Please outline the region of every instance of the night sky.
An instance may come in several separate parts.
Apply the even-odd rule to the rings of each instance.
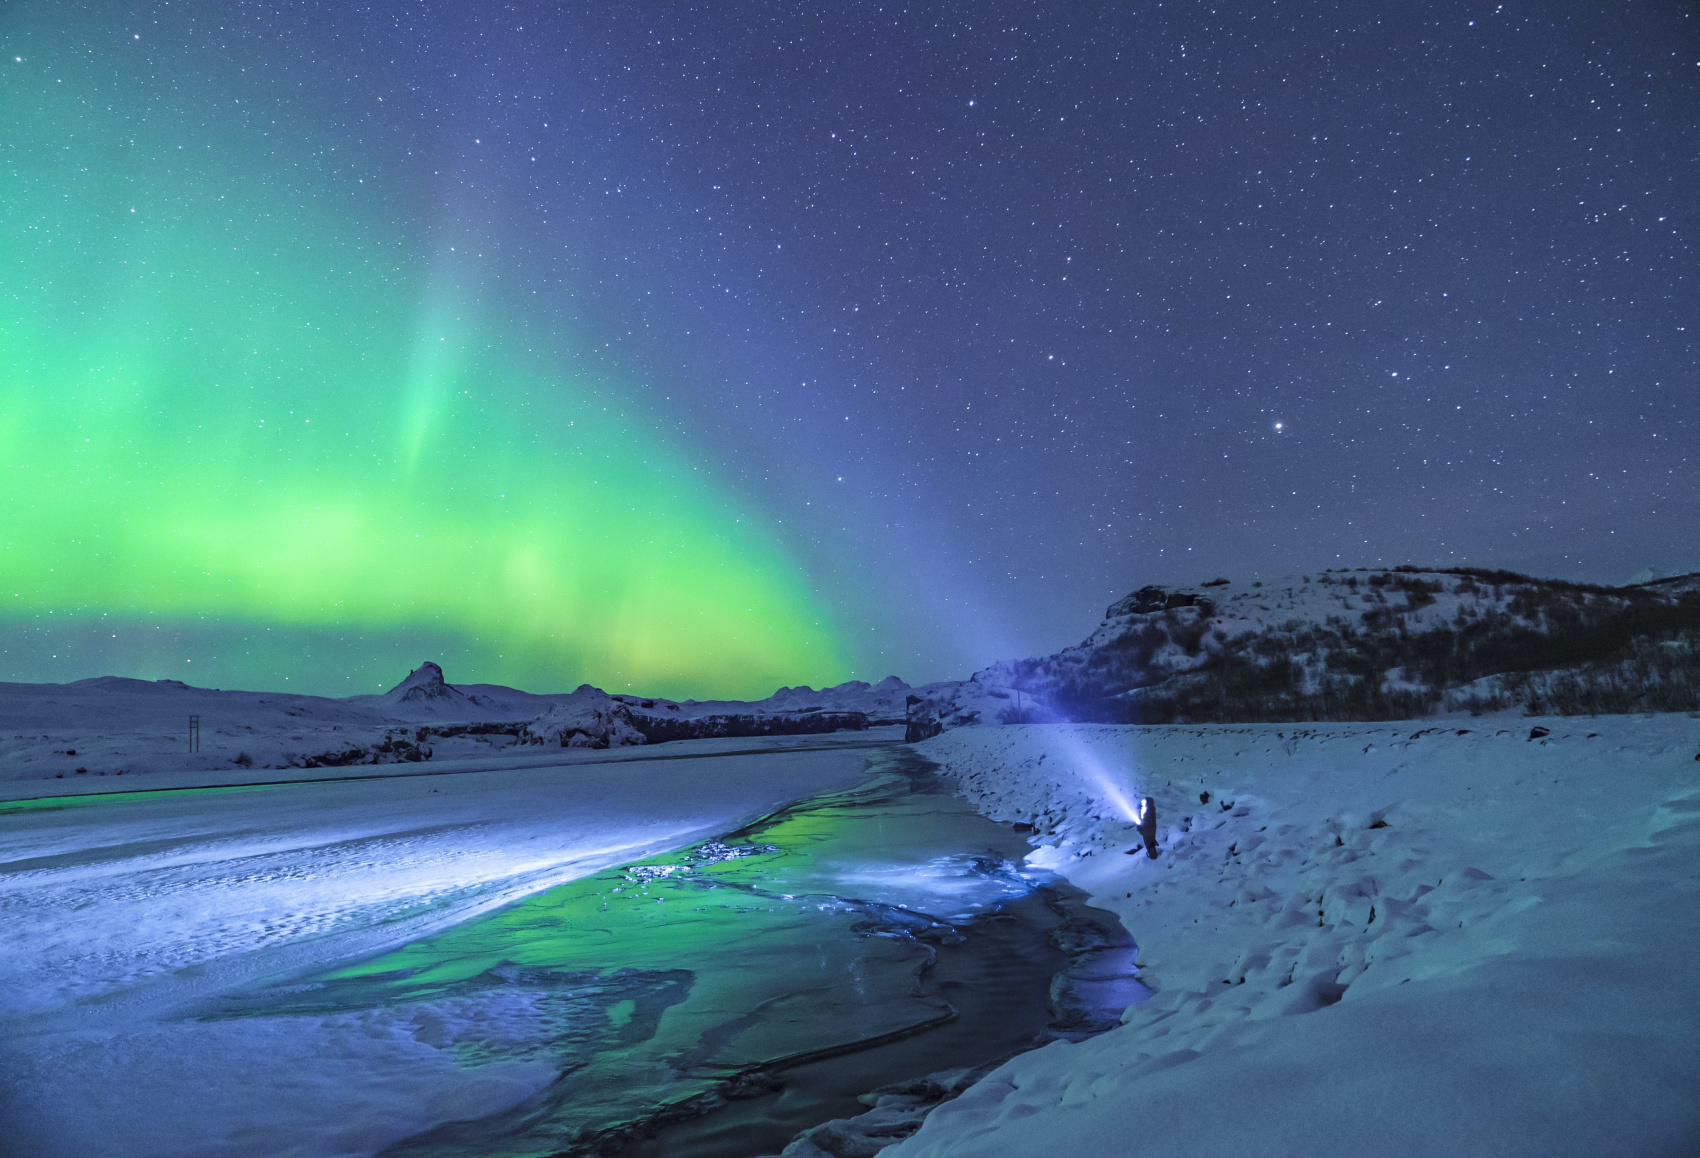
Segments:
[[[79,4],[10,0],[0,21],[0,680],[65,680],[106,673],[341,694],[379,690],[428,657],[457,681],[759,697],[781,684],[960,677],[990,660],[1053,651],[1086,635],[1111,600],[1142,584],[1399,563],[1502,566],[1598,582],[1700,569],[1696,232],[1700,210],[1700,22],[1680,3],[802,4]]]

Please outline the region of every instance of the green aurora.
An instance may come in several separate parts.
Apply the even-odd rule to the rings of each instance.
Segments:
[[[343,694],[394,681],[413,644],[454,652],[450,679],[556,690],[584,681],[671,695],[762,696],[784,683],[845,678],[838,637],[801,570],[763,519],[706,480],[681,449],[621,406],[621,382],[547,327],[507,306],[524,274],[483,257],[476,228],[449,221],[424,230],[400,207],[421,198],[405,165],[293,132],[280,112],[198,93],[191,77],[162,92],[144,76],[97,75],[66,56],[43,86],[40,62],[7,61],[0,107],[0,250],[0,633],[76,650],[78,640],[112,637],[101,668],[120,674]],[[214,656],[153,643],[162,622],[225,641]],[[76,656],[49,671],[19,671],[16,647],[2,679],[63,679],[99,674]],[[388,657],[355,679],[346,666],[361,649]]]

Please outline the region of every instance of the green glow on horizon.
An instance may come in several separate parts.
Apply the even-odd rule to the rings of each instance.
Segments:
[[[18,89],[20,69],[0,89],[0,151],[10,171],[0,205],[0,627],[95,620],[130,626],[160,619],[285,628],[333,627],[380,638],[424,631],[465,640],[474,664],[449,676],[552,691],[586,681],[673,695],[764,695],[780,684],[845,676],[837,636],[799,568],[768,528],[698,474],[651,425],[640,425],[565,353],[544,348],[504,306],[504,271],[475,255],[409,238],[380,220],[401,179],[316,177],[306,192],[292,152],[233,121],[151,109],[145,134],[119,87],[69,68],[47,100]],[[265,682],[275,657],[222,660],[221,679]],[[291,689],[327,688],[343,675],[300,657]]]

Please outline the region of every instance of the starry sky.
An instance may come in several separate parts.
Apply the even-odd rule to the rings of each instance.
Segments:
[[[1700,23],[1683,3],[759,3],[58,3],[12,0],[0,17],[0,680],[65,680],[106,673],[341,694],[379,690],[429,656],[456,681],[759,697],[781,684],[959,677],[991,660],[1053,651],[1086,635],[1109,602],[1136,586],[1362,565],[1491,565],[1604,582],[1700,569],[1695,258],[1700,154]]]

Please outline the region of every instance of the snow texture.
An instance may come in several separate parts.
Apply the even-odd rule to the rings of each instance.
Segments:
[[[861,781],[866,754],[823,736],[789,743],[783,755],[677,758],[728,746],[711,742],[644,760],[642,748],[605,763],[555,766],[179,793],[31,803],[0,812],[0,1152],[21,1158],[100,1154],[150,1158],[238,1155],[365,1155],[443,1122],[485,1116],[522,1101],[559,1076],[546,1057],[468,1063],[466,1048],[543,1038],[544,1011],[515,994],[342,1014],[219,1017],[230,994],[279,976],[307,973],[396,946],[556,884],[734,829],[784,803]]]
[[[1119,916],[1138,943],[1150,1000],[1127,1010],[1124,1026],[1078,1044],[1059,1042],[1014,1059],[932,1114],[917,1134],[882,1153],[897,1158],[1128,1154],[1282,1156],[1666,1156],[1700,1153],[1700,923],[1692,919],[1700,881],[1700,720],[1672,715],[1420,727],[1379,725],[1156,727],[1042,725],[952,730],[922,746],[989,816],[1037,826],[1031,864],[1062,872]],[[1145,856],[1126,810],[1141,795],[1157,801],[1161,855]]]

